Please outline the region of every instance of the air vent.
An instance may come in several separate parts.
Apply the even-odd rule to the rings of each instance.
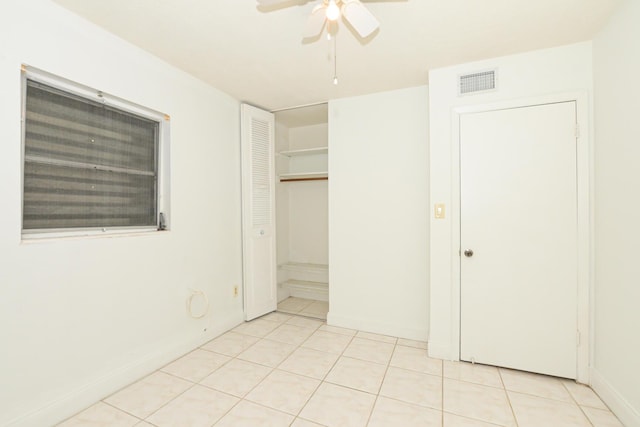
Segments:
[[[462,95],[492,90],[496,88],[496,73],[495,69],[490,71],[487,71],[464,75],[459,77],[459,94]]]

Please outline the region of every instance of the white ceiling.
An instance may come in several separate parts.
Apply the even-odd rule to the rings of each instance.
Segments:
[[[254,0],[54,0],[58,3],[238,99],[271,110],[321,102],[336,98],[427,84],[430,69],[492,57],[589,40],[604,23],[620,0],[370,0],[365,3],[380,22],[380,30],[367,40],[360,40],[341,23],[337,38],[337,66],[339,85],[332,85],[333,67],[329,44],[323,36],[314,42],[301,40],[307,16],[318,1],[289,0],[286,7],[259,8]]]

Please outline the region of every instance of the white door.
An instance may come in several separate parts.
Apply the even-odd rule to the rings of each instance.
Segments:
[[[277,309],[275,217],[274,129],[274,118],[273,114],[243,103],[241,111],[242,195],[244,305],[245,319],[250,320]]]
[[[576,102],[557,103],[461,115],[460,123],[461,219],[461,359],[481,363],[576,379],[577,358],[577,250]]]

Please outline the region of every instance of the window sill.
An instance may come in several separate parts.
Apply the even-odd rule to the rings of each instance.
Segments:
[[[21,244],[31,244],[41,242],[63,241],[108,238],[135,237],[160,235],[171,230],[168,229],[164,230],[159,230],[155,228],[133,228],[131,229],[125,229],[99,230],[93,229],[89,230],[67,231],[61,231],[22,233],[21,240]]]

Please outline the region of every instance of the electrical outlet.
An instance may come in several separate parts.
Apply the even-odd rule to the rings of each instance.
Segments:
[[[233,290],[233,296],[236,297],[237,297],[239,292],[238,285],[234,285]]]

